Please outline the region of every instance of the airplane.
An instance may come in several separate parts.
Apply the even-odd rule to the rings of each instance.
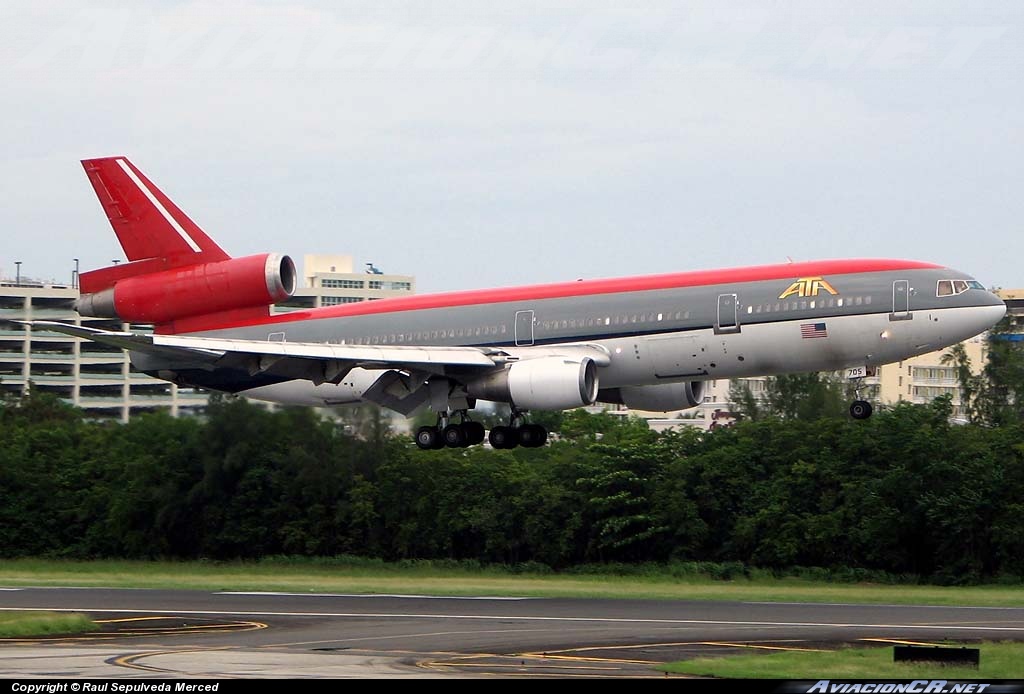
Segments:
[[[421,450],[482,444],[486,430],[469,416],[478,399],[511,404],[509,424],[492,427],[487,437],[493,448],[540,447],[548,440],[548,431],[526,419],[530,410],[563,410],[605,402],[664,412],[700,405],[708,380],[845,369],[851,378],[862,378],[870,368],[947,347],[984,331],[1004,317],[1005,304],[969,274],[927,262],[892,259],[829,260],[399,297],[271,315],[270,307],[295,292],[297,272],[289,256],[271,253],[237,258],[230,256],[123,155],[81,161],[128,261],[80,274],[79,315],[154,325],[154,332],[124,332],[39,320],[30,325],[128,350],[134,369],[166,381],[285,404],[329,406],[370,402],[408,416],[426,407],[437,414],[437,425],[420,427],[413,438]],[[849,407],[853,419],[871,416],[872,404],[857,398]]]

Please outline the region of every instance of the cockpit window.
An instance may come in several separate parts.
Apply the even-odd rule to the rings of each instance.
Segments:
[[[945,279],[943,280],[938,280],[936,294],[939,297],[954,296],[965,292],[969,289],[985,289],[979,282],[972,280],[968,281],[957,279]]]

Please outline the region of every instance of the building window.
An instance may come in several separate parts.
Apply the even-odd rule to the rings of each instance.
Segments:
[[[321,282],[321,286],[326,288],[364,289],[364,282],[361,280],[335,279],[323,279]]]
[[[358,297],[321,296],[321,306],[329,306],[356,303],[363,301],[363,298]]]

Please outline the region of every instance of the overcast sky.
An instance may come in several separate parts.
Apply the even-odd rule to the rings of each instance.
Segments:
[[[838,257],[903,257],[941,262],[969,272],[988,285],[1024,287],[1024,2],[866,2],[663,3],[537,2],[317,2],[8,0],[0,5],[0,234],[0,274],[10,277],[20,259],[23,275],[68,281],[75,256],[87,270],[123,257],[78,161],[90,157],[125,154],[233,256],[262,252],[347,253],[390,272],[416,274],[420,292]]]

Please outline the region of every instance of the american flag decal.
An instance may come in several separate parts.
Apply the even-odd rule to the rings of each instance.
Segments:
[[[801,332],[801,337],[806,339],[813,338],[824,338],[828,337],[826,323],[822,322],[820,323],[815,323],[801,324],[800,328]]]

